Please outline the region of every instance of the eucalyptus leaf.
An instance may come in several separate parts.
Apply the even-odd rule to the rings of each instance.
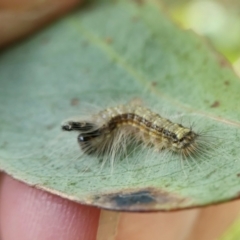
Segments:
[[[18,180],[78,202],[109,209],[132,211],[148,211],[180,209],[212,204],[238,198],[240,189],[240,159],[239,146],[240,108],[239,99],[240,81],[223,58],[191,31],[183,31],[164,14],[158,2],[144,1],[121,1],[94,1],[22,43],[2,53],[0,59],[0,168]],[[198,131],[204,131],[209,137],[209,149],[195,158],[183,159],[177,154],[157,152],[147,148],[131,153],[128,157],[110,164],[82,153],[77,142],[78,133],[61,132],[61,122],[74,116],[81,117],[92,112],[94,108],[101,109],[127,102],[135,98],[140,99],[150,108],[174,122],[182,123]]]

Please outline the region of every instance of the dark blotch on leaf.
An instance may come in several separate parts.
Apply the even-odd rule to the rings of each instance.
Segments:
[[[224,83],[226,86],[230,85],[230,82],[229,81],[225,81]]]
[[[113,40],[111,37],[107,37],[106,39],[105,37],[105,42],[108,44],[112,44]]]
[[[79,103],[79,99],[78,98],[75,98],[71,99],[71,103],[70,101],[71,106],[77,106]]]
[[[230,68],[231,66],[229,62],[223,57],[221,57],[223,56],[219,57],[219,63],[221,67],[226,67]]]
[[[219,101],[216,101],[209,107],[214,108],[219,107],[220,103]]]
[[[124,194],[120,194],[113,196],[112,196],[111,200],[115,202],[118,207],[135,205],[136,204],[146,204],[155,202],[155,200],[148,191],[139,191],[139,192]]]
[[[134,0],[132,1],[139,5],[142,5],[144,2],[144,0]]]
[[[157,86],[157,82],[154,81],[151,83],[153,87]]]
[[[160,189],[150,188],[140,189],[125,190],[113,193],[104,194],[100,194],[94,197],[93,201],[94,205],[100,206],[107,209],[118,210],[123,210],[138,212],[157,210],[159,210],[159,205],[171,207],[173,209],[178,209],[182,205],[186,205],[188,199],[183,198],[172,193],[166,192]]]

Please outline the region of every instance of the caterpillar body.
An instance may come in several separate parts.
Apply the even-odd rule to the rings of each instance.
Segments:
[[[201,152],[201,148],[204,142],[201,138],[201,134],[194,132],[191,128],[185,127],[178,123],[175,123],[140,105],[130,103],[125,105],[121,105],[103,110],[98,113],[93,115],[88,119],[78,120],[76,121],[72,120],[68,121],[62,125],[62,129],[66,131],[79,131],[78,142],[84,153],[97,156],[110,155],[112,158],[121,152],[126,152],[127,146],[133,141],[136,143],[142,143],[147,146],[152,147],[157,151],[161,151],[165,149],[180,154],[184,157],[192,156]]]

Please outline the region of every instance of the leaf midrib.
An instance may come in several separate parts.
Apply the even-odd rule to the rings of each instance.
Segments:
[[[220,117],[213,114],[210,114],[203,111],[197,110],[193,108],[188,105],[181,103],[170,96],[151,86],[144,76],[135,69],[125,60],[111,47],[107,44],[101,39],[85,28],[78,22],[72,20],[70,21],[74,23],[76,29],[82,33],[90,42],[96,45],[107,54],[106,55],[110,58],[114,60],[124,69],[132,76],[148,89],[154,94],[160,98],[164,99],[164,100],[169,102],[173,105],[185,110],[186,111],[196,113],[207,118],[220,122],[224,124],[234,126],[240,128],[240,121],[235,121],[225,118]]]

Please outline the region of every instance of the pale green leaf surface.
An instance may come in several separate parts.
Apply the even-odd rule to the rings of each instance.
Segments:
[[[239,100],[240,81],[224,61],[200,39],[192,33],[181,30],[162,13],[157,3],[138,3],[126,1],[99,1],[91,4],[67,17],[28,40],[1,54],[0,61],[0,168],[14,177],[27,183],[79,202],[111,209],[144,211],[153,210],[166,210],[205,205],[237,198],[240,190],[240,158],[239,147],[240,107]],[[177,155],[165,155],[161,153],[152,153],[150,148],[131,155],[126,159],[114,162],[113,166],[108,163],[102,167],[101,161],[81,154],[77,141],[77,133],[61,132],[61,122],[72,116],[81,116],[83,105],[88,110],[89,103],[103,108],[130,100],[135,97],[140,98],[150,107],[173,121],[183,121],[187,124],[194,123],[195,128],[207,131],[214,136],[210,145],[215,144],[208,154],[184,161]]]

